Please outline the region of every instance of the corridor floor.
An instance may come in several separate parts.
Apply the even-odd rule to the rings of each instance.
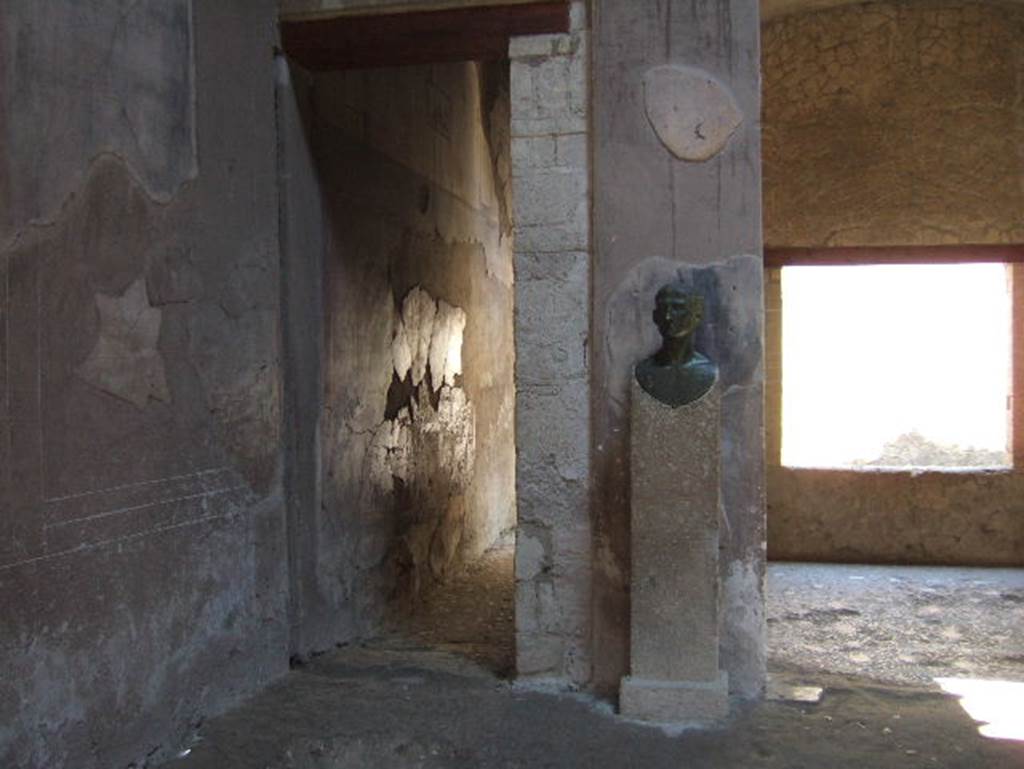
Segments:
[[[577,694],[546,691],[497,677],[492,671],[511,647],[507,639],[488,652],[488,641],[467,641],[464,632],[473,623],[508,622],[510,606],[493,594],[484,602],[446,602],[444,612],[459,632],[413,631],[406,637],[341,648],[293,671],[288,677],[235,710],[202,725],[192,743],[171,749],[185,754],[166,765],[183,769],[339,769],[351,767],[654,767],[786,767],[871,769],[877,767],[1024,767],[1024,570],[933,569],[774,564],[769,568],[768,601],[771,682],[769,699],[752,706],[736,703],[730,722],[714,730],[667,731],[618,719],[610,704]],[[998,713],[1018,728],[1019,740],[984,737],[957,697],[944,693],[934,679],[1003,681]],[[789,700],[792,684],[822,688],[818,701]],[[500,574],[496,561],[477,574]],[[464,651],[487,668],[452,650]]]

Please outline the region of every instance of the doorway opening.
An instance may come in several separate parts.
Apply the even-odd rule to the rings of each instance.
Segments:
[[[513,639],[511,549],[516,519],[515,500],[513,287],[509,163],[509,97],[507,68],[500,63],[453,63],[316,73],[312,78],[311,100],[328,232],[325,262],[324,416],[322,426],[322,505],[340,519],[350,547],[352,587],[366,595],[363,621],[378,620],[380,632],[411,633],[436,645],[463,648],[502,671],[511,670]],[[442,612],[454,596],[460,602],[457,614],[488,619],[484,625],[459,623]],[[492,577],[474,589],[474,577]]]
[[[281,27],[288,58],[279,85],[279,122],[284,126],[281,170],[284,256],[288,423],[292,428],[289,523],[293,650],[299,658],[342,642],[416,643],[464,653],[502,675],[514,669],[514,542],[516,522],[515,358],[509,38],[515,34],[556,31],[567,23],[566,7],[489,8],[289,21]]]

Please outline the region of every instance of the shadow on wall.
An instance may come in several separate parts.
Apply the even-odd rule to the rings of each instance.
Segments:
[[[342,623],[341,638],[374,635],[389,616],[412,612],[430,586],[441,583],[463,563],[475,559],[515,526],[513,336],[507,71],[502,66],[468,63],[317,74],[311,88],[312,142],[322,189],[327,231],[323,443],[323,500],[319,526],[317,587],[326,609]]]

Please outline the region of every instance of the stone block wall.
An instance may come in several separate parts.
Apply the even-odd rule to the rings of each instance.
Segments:
[[[550,677],[582,685],[590,679],[590,582],[591,578],[589,380],[588,341],[590,300],[589,143],[589,40],[585,3],[576,1],[571,8],[572,26],[570,34],[514,38],[511,43],[511,112],[515,239],[515,281],[517,493],[516,614],[517,671],[520,676]]]

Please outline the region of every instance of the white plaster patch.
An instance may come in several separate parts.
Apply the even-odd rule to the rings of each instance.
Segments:
[[[433,324],[429,357],[434,389],[438,389],[443,385],[454,385],[456,375],[462,374],[462,347],[463,335],[467,320],[465,311],[440,300]]]
[[[403,301],[402,314],[402,322],[411,356],[412,385],[419,385],[423,380],[429,360],[429,354],[433,328],[433,320],[438,308],[435,300],[424,290],[417,286],[412,289]]]
[[[145,408],[150,398],[166,402],[170,400],[163,361],[156,348],[162,317],[162,310],[150,306],[144,279],[139,278],[120,297],[97,294],[96,299],[100,322],[99,337],[90,355],[76,371],[81,378],[96,388],[132,403],[139,408]]]
[[[397,330],[392,342],[392,356],[394,372],[400,380],[404,380],[408,374],[412,366],[412,352],[404,323],[399,319]]]
[[[710,73],[699,69],[674,65],[665,65],[650,69],[644,76],[644,94],[647,116],[655,132],[666,148],[678,158],[690,161],[706,161],[722,151],[733,133],[743,120],[743,114],[730,90]]]
[[[394,370],[399,379],[403,379],[412,371],[412,385],[418,386],[424,379],[428,364],[431,372],[433,389],[437,391],[446,386],[453,386],[457,375],[462,374],[462,347],[467,318],[465,311],[442,300],[435,301],[428,292],[418,286],[412,289],[404,299],[401,314],[392,342],[392,361]]]

